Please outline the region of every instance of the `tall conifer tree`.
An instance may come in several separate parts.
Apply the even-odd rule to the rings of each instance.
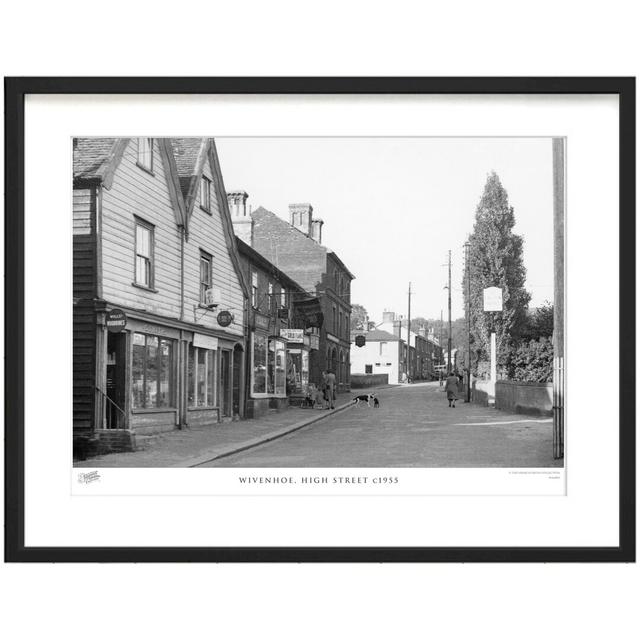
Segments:
[[[526,270],[523,263],[523,238],[512,231],[515,224],[514,210],[509,204],[507,193],[495,171],[488,175],[482,196],[477,207],[473,232],[469,238],[469,258],[471,310],[471,347],[474,370],[478,363],[488,361],[490,356],[490,335],[492,328],[496,333],[498,364],[504,364],[514,339],[517,339],[526,321],[526,312],[531,296],[525,289]],[[487,313],[483,311],[483,289],[493,286],[501,288],[503,293],[503,311],[499,313]],[[464,269],[463,288],[466,310],[467,300],[467,268]]]

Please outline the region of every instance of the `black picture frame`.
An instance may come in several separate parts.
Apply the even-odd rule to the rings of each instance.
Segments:
[[[5,529],[5,561],[15,562],[635,562],[635,522],[635,174],[635,77],[360,77],[163,77],[5,77]],[[25,96],[29,94],[507,94],[615,94],[619,97],[620,281],[620,348],[619,499],[619,545],[610,547],[238,547],[144,547],[26,547],[24,537],[24,371],[24,271],[25,243],[24,224]]]

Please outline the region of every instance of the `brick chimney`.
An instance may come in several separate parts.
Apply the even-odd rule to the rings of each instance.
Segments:
[[[247,192],[242,190],[235,190],[227,193],[228,202],[235,235],[252,247],[253,233],[253,220],[251,214],[251,207],[247,210],[246,202],[248,198]]]
[[[290,224],[311,238],[311,228],[313,207],[308,203],[289,204],[290,220]]]
[[[317,218],[311,220],[311,238],[319,244],[322,244],[322,227],[324,223],[322,219]]]

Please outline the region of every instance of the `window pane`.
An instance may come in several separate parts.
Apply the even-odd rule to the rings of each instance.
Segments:
[[[150,229],[147,228],[141,225],[137,225],[136,231],[137,235],[136,240],[137,246],[136,244],[137,255],[143,256],[149,258],[150,258]]]
[[[275,387],[275,340],[268,340],[267,367],[267,379],[266,381],[267,393],[273,394]]]
[[[146,359],[146,376],[145,407],[157,407],[158,389],[158,338],[154,336],[147,336]]]
[[[207,353],[207,375],[208,397],[208,406],[215,406],[215,351],[209,350]]]
[[[192,407],[196,405],[195,398],[195,348],[190,343],[189,347],[188,368],[187,374],[188,376],[188,405]]]
[[[267,340],[265,336],[254,334],[253,349],[253,360],[254,364],[253,369],[253,393],[266,393],[266,380]]]
[[[286,394],[286,367],[285,352],[286,350],[285,343],[281,341],[275,341],[275,394]]]
[[[172,342],[165,339],[160,339],[160,359],[159,384],[158,407],[167,407],[171,406],[172,391],[171,386],[172,362]]]
[[[134,409],[140,408],[144,408],[144,369],[145,347],[145,336],[142,334],[135,333],[133,337],[132,370],[132,403]]]
[[[207,372],[206,365],[206,349],[197,349],[197,365],[198,363],[197,372],[197,406],[206,406],[206,376]]]

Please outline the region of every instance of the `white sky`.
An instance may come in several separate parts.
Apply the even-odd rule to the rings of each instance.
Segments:
[[[452,318],[464,315],[461,282],[465,239],[473,227],[476,206],[482,193],[488,172],[495,169],[508,194],[516,219],[515,232],[524,236],[524,260],[527,271],[526,287],[532,294],[531,307],[553,298],[553,242],[552,161],[551,138],[216,138],[226,188],[247,190],[253,210],[261,205],[288,221],[288,203],[311,202],[315,216],[324,219],[323,244],[333,249],[356,277],[352,284],[352,302],[364,305],[373,321],[380,322],[382,311],[388,308],[406,316],[408,281],[412,281],[412,317],[447,317],[446,265],[448,249],[452,251]]]

